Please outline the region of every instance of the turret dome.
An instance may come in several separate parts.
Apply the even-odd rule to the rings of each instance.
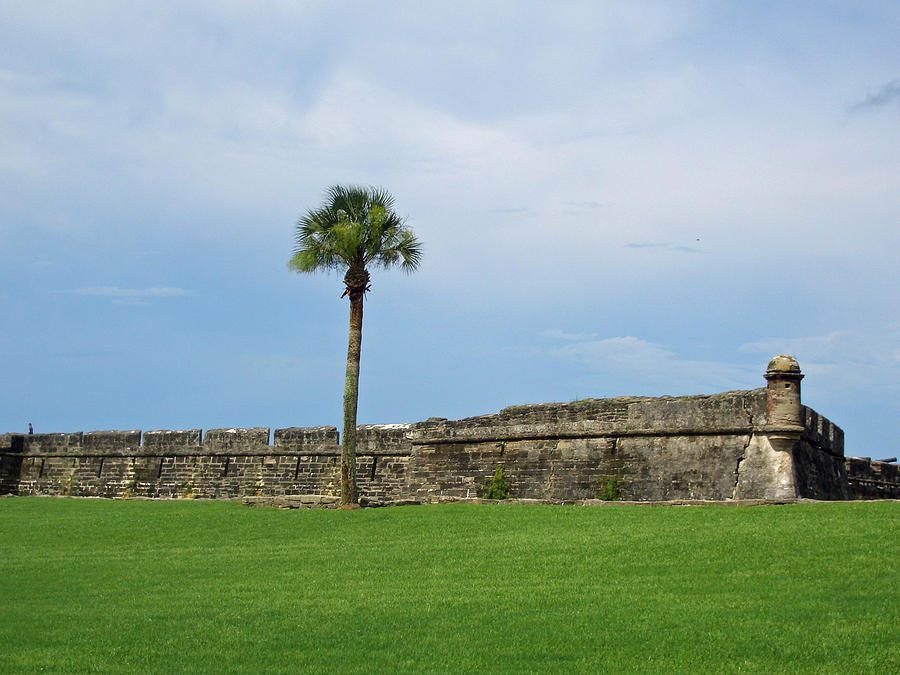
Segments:
[[[791,356],[782,354],[772,358],[769,363],[767,369],[767,373],[800,373],[800,368],[796,359]]]

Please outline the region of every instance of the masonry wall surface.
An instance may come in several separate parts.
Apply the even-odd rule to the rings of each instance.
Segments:
[[[454,421],[433,421],[413,425],[409,436],[415,449],[408,464],[410,477],[404,497],[421,500],[478,496],[486,480],[501,463],[517,497],[567,501],[595,498],[606,476],[620,478],[623,498],[641,500],[689,499],[728,499],[733,497],[739,458],[753,432],[754,420],[764,418],[765,390],[673,398],[628,397],[504,408],[499,414]]]
[[[851,498],[844,456],[844,440],[843,431],[827,419],[804,405],[802,409],[803,425],[805,430],[799,443],[794,452],[794,461],[797,495],[801,497],[821,499],[847,499]]]
[[[844,458],[842,430],[814,411],[803,406],[801,423],[791,435],[775,434],[768,423],[766,389],[687,397],[626,397],[510,407],[494,414],[453,421],[435,418],[414,424],[359,426],[357,472],[361,497],[368,502],[435,501],[481,497],[485,483],[501,464],[514,496],[563,502],[595,498],[607,476],[618,479],[624,500],[710,499],[861,498],[890,495],[899,488],[896,466]],[[276,429],[271,436],[268,428],[165,431],[126,431],[0,436],[0,490],[21,495],[70,495],[77,496],[232,499],[247,496],[338,495],[340,442],[334,427]]]
[[[896,463],[874,460],[867,458],[848,457],[845,461],[846,472],[848,476],[848,487],[851,499],[900,499],[900,467]]]

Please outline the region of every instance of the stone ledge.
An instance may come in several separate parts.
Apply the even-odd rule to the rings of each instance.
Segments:
[[[270,497],[266,496],[246,496],[241,499],[242,503],[247,506],[291,509],[304,508],[337,509],[340,505],[340,498],[336,496],[312,494],[308,495],[290,495]]]
[[[681,437],[704,436],[739,436],[757,433],[768,433],[766,427],[744,426],[698,427],[681,427],[668,429],[638,428],[624,427],[601,431],[585,430],[569,431],[557,429],[534,430],[536,428],[508,430],[500,428],[483,432],[481,428],[468,432],[453,434],[429,436],[422,434],[411,434],[411,446],[434,445],[461,445],[500,442],[571,440],[638,437]]]
[[[561,500],[523,499],[490,500],[481,498],[457,498],[445,497],[425,501],[412,499],[380,501],[361,499],[361,506],[370,508],[375,507],[446,504],[457,503],[497,505],[561,505],[595,507],[640,506],[752,506],[818,503],[839,504],[883,502],[899,503],[900,499],[890,498],[832,500],[821,500],[806,498],[783,499],[675,500],[653,501],[607,501],[594,499],[565,501]],[[75,496],[53,495],[17,495],[10,493],[0,495],[0,499],[8,498],[77,499],[105,500],[202,502],[207,501],[241,501],[245,506],[279,508],[316,508],[339,509],[341,499],[337,496],[325,495],[251,496],[215,499],[201,497],[188,499],[183,498],[151,497],[138,496],[132,497]]]
[[[710,505],[729,506],[745,506],[778,505],[815,502],[819,500],[801,499],[745,499],[723,500],[693,500],[687,499],[656,501],[605,501],[596,499],[578,500],[556,500],[513,498],[502,500],[492,500],[480,498],[466,498],[438,497],[426,500],[407,499],[388,501],[379,501],[362,498],[359,503],[366,508],[398,506],[448,504],[457,503],[506,506],[525,505],[561,505],[594,507],[637,506],[706,506]],[[277,508],[320,508],[335,509],[339,508],[340,497],[325,495],[292,495],[275,497],[255,496],[242,497],[242,503],[247,506]]]

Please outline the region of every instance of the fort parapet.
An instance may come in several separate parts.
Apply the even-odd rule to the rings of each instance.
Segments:
[[[412,424],[359,426],[357,430],[357,474],[361,499],[367,503],[428,502],[481,497],[487,480],[501,464],[515,497],[567,502],[596,498],[603,482],[614,476],[624,499],[642,501],[683,500],[900,498],[900,481],[896,464],[844,457],[843,431],[800,401],[800,368],[792,357],[777,356],[768,364],[766,388],[701,396],[669,397],[624,397],[508,407],[495,414],[456,420],[436,418]],[[334,427],[276,429],[270,438],[269,428],[165,431],[108,431],[0,436],[0,492],[25,495],[224,499],[339,494],[339,434]]]

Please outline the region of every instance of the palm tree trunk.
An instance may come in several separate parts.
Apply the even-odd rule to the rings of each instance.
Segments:
[[[341,507],[350,508],[358,504],[358,491],[356,477],[356,435],[359,374],[361,347],[364,291],[354,291],[349,293],[350,299],[350,319],[344,397],[341,461]]]

